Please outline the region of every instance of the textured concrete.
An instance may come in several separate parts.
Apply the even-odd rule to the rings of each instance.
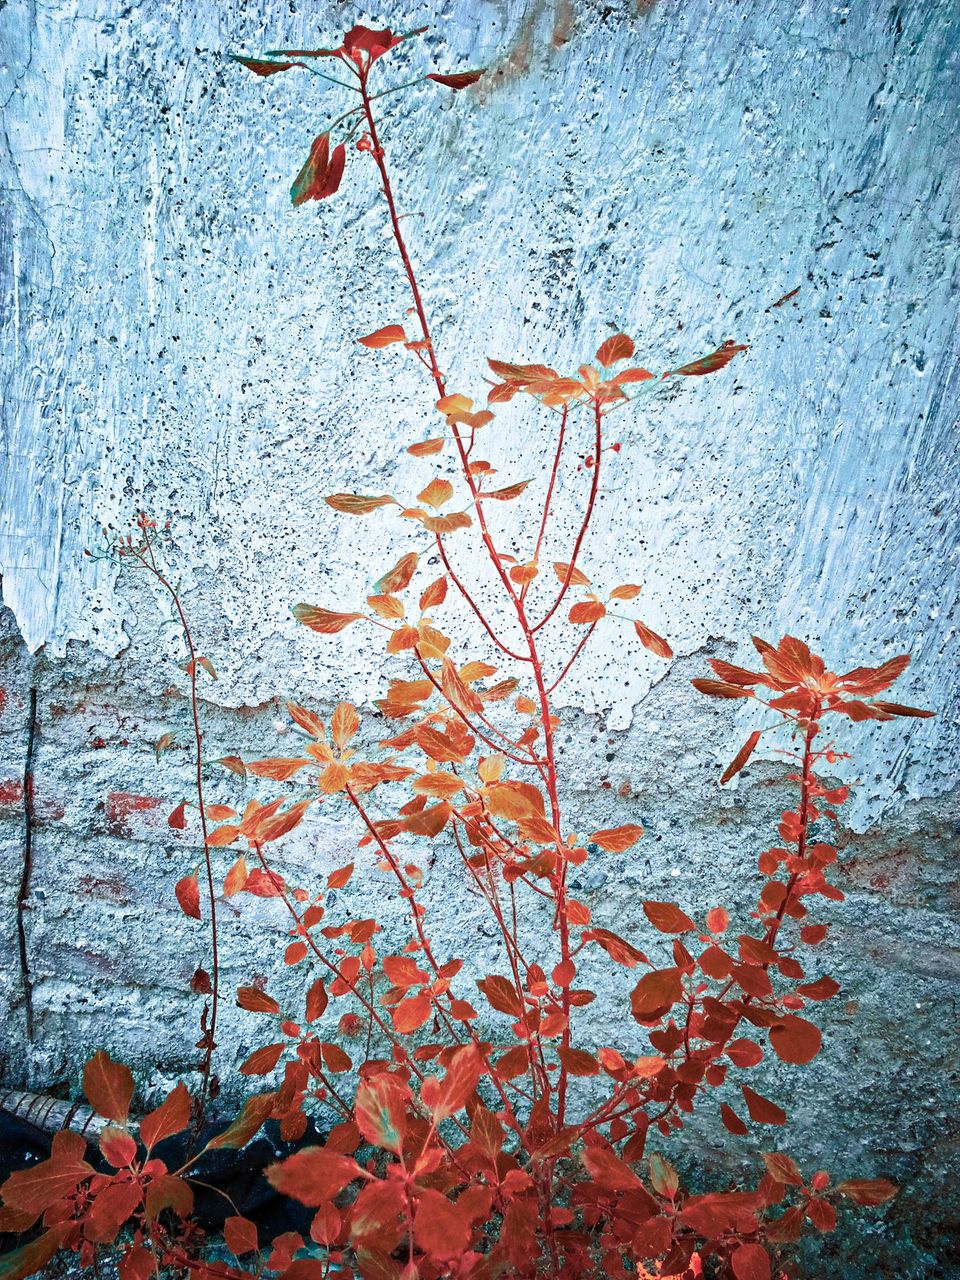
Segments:
[[[782,767],[768,755],[729,794],[716,792],[717,768],[742,741],[747,714],[696,701],[687,682],[712,654],[744,659],[749,632],[804,634],[842,667],[912,651],[902,697],[938,709],[936,720],[861,728],[843,876],[848,893],[825,961],[843,983],[822,1059],[768,1082],[794,1101],[796,1154],[852,1173],[889,1172],[910,1183],[877,1235],[858,1227],[862,1275],[892,1256],[919,1276],[956,1204],[947,1121],[957,1075],[956,1010],[955,788],[958,780],[956,467],[957,331],[956,36],[948,0],[896,4],[705,0],[635,6],[455,2],[443,11],[397,5],[346,19],[433,26],[425,45],[437,68],[495,67],[487,83],[456,98],[431,85],[385,115],[385,130],[443,359],[455,389],[482,396],[483,354],[576,366],[615,325],[635,335],[643,363],[667,368],[734,336],[753,345],[726,373],[672,391],[622,423],[585,564],[598,582],[642,581],[642,616],[675,645],[672,669],[605,632],[569,682],[568,792],[572,821],[643,820],[651,831],[634,859],[587,868],[583,895],[627,933],[642,897],[676,896],[686,906],[747,903],[755,860],[783,798]],[[151,591],[80,554],[140,506],[174,520],[174,557],[200,644],[221,673],[204,709],[209,755],[285,752],[278,708],[287,695],[318,706],[345,695],[366,706],[382,689],[375,653],[356,632],[321,638],[296,627],[287,610],[298,599],[345,606],[416,540],[397,518],[337,518],[319,499],[340,488],[415,494],[400,448],[434,426],[429,389],[399,356],[357,348],[356,335],[402,318],[407,302],[377,202],[372,166],[354,153],[336,200],[293,212],[286,190],[337,94],[294,74],[261,83],[222,59],[222,50],[322,43],[345,23],[341,6],[146,3],[122,9],[90,0],[0,7],[2,128],[0,565],[6,604],[0,783],[7,1077],[40,1085],[75,1074],[84,1051],[106,1043],[156,1082],[182,1069],[197,1010],[186,983],[202,955],[202,931],[177,914],[171,884],[197,861],[196,832],[171,833],[164,817],[190,789],[189,737],[179,641]],[[250,900],[224,925],[228,981],[264,976],[280,991],[285,922],[275,904]],[[36,1028],[28,1045],[14,919],[23,852],[22,781],[30,687],[38,688],[33,866],[25,923]],[[356,830],[325,812],[282,847],[284,872],[307,883],[347,859]],[[507,408],[484,444],[506,481],[531,477],[551,427]],[[455,918],[438,908],[435,935],[470,936],[470,966],[496,963],[470,896]],[[565,553],[583,477],[570,467],[560,486],[557,555]],[[223,1072],[255,1035],[248,1016],[225,1012]],[[465,900],[454,866],[440,854],[429,885],[437,904]],[[359,915],[381,900],[369,865],[356,883]],[[503,544],[526,545],[514,507],[499,513]],[[175,728],[178,745],[157,763],[149,743]]]

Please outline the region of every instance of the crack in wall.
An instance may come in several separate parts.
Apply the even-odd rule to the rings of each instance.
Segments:
[[[35,683],[29,690],[27,728],[27,742],[24,762],[23,783],[24,828],[22,869],[17,901],[17,930],[21,980],[23,989],[27,1040],[31,1045],[34,1040],[33,992],[27,943],[25,914],[28,908],[33,868],[34,787],[33,763],[37,724],[37,689]]]

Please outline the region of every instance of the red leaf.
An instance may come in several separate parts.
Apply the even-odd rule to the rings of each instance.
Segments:
[[[344,37],[343,50],[356,61],[360,61],[357,54],[366,53],[371,64],[409,36],[419,34],[427,28],[421,28],[401,36],[396,35],[389,29],[376,30],[357,24]]]
[[[239,1068],[240,1073],[250,1076],[267,1074],[274,1069],[283,1053],[285,1047],[284,1043],[275,1043],[256,1050]]]
[[[682,994],[681,974],[677,967],[663,970],[655,970],[643,976],[631,994],[631,1007],[634,1017],[640,1021],[654,1021],[669,1010]]]
[[[825,976],[812,982],[800,985],[796,989],[797,994],[809,1000],[820,1001],[830,999],[840,991],[840,985],[833,977]]]
[[[650,901],[642,904],[645,915],[650,922],[658,931],[666,933],[681,933],[695,929],[695,922],[675,904],[671,903]]]
[[[587,837],[588,841],[598,844],[605,851],[618,853],[623,852],[632,847],[643,836],[643,828],[635,824],[626,824],[615,828],[598,830]]]
[[[207,1149],[240,1149],[257,1133],[273,1111],[276,1095],[273,1091],[248,1098],[240,1113],[226,1129],[207,1143]]]
[[[168,818],[168,825],[173,829],[183,830],[186,826],[186,802],[184,801],[171,812]]]
[[[265,871],[261,868],[255,868],[249,873],[242,890],[256,897],[269,898],[281,896],[286,884],[283,879],[278,873]]]
[[[746,1085],[742,1085],[741,1090],[751,1118],[755,1122],[776,1125],[784,1124],[786,1120],[786,1114],[781,1108]]]
[[[723,785],[732,779],[735,775],[739,773],[749,760],[759,742],[761,735],[760,731],[753,731],[720,778],[720,784]]]
[[[894,1197],[898,1192],[899,1188],[893,1183],[885,1179],[850,1179],[837,1184],[836,1190],[859,1205],[872,1207],[885,1203]]]
[[[737,1136],[745,1136],[749,1131],[747,1126],[727,1104],[722,1103],[720,1108],[721,1118],[724,1125],[728,1131]]]
[[[318,978],[310,988],[306,998],[306,1019],[311,1022],[321,1017],[328,1004],[328,995],[322,978]]]
[[[808,1063],[819,1053],[822,1043],[821,1033],[815,1025],[800,1017],[787,1015],[770,1030],[770,1043],[776,1054],[783,1060],[790,1063],[800,1065]]]
[[[276,1190],[310,1207],[317,1207],[331,1199],[353,1180],[365,1175],[355,1160],[322,1147],[308,1147],[266,1169],[267,1179]]]
[[[314,140],[308,158],[291,187],[291,201],[296,208],[308,200],[320,200],[335,193],[341,182],[345,161],[345,146],[341,142],[330,155],[330,136],[328,132],[324,132]]]
[[[234,55],[229,55],[232,60],[244,66],[258,76],[266,77],[303,65],[297,62],[280,62],[257,59]]]
[[[181,878],[175,885],[175,895],[182,910],[186,916],[200,920],[201,916],[198,883],[195,874]]]
[[[431,1257],[439,1261],[460,1258],[468,1248],[472,1234],[472,1225],[470,1217],[458,1204],[452,1203],[438,1191],[427,1188],[421,1192],[414,1222],[414,1235],[417,1245]]]
[[[95,1243],[105,1243],[114,1241],[120,1229],[142,1202],[142,1190],[135,1181],[113,1181],[96,1195],[92,1208],[87,1215],[83,1233],[88,1240]]]
[[[437,1122],[454,1114],[466,1105],[468,1100],[474,1092],[483,1069],[483,1059],[478,1049],[471,1043],[457,1050],[450,1060],[445,1079],[433,1090],[429,1099],[425,1096],[424,1101]],[[526,1050],[518,1045],[518,1051],[526,1057]],[[504,1058],[498,1065],[502,1070]]]
[[[183,1131],[189,1123],[191,1111],[191,1101],[189,1093],[183,1082],[179,1082],[159,1107],[145,1116],[141,1122],[140,1129],[141,1139],[149,1149],[167,1137]]]
[[[729,1042],[726,1048],[727,1055],[736,1066],[747,1068],[757,1065],[763,1059],[763,1052],[758,1044],[748,1039],[738,1039]]]
[[[4,1206],[37,1216],[49,1206],[71,1194],[82,1180],[93,1176],[95,1171],[82,1157],[86,1150],[86,1144],[80,1135],[65,1131],[54,1135],[50,1159],[11,1174],[2,1185]]]
[[[830,1202],[819,1197],[814,1197],[807,1202],[806,1209],[806,1215],[818,1231],[822,1233],[829,1233],[836,1229],[837,1221],[837,1215],[836,1210]]]
[[[432,1004],[429,992],[402,1000],[392,1011],[392,1017],[395,1030],[401,1034],[408,1034],[422,1026],[429,1019],[432,1009]]]
[[[760,1244],[752,1243],[738,1245],[730,1257],[730,1264],[732,1272],[736,1280],[770,1280],[771,1274],[771,1266],[769,1257],[766,1251]]]
[[[358,339],[359,343],[371,349],[380,349],[393,344],[406,342],[406,335],[401,325],[388,325]]]
[[[583,1050],[560,1047],[557,1052],[562,1065],[569,1074],[580,1077],[590,1077],[598,1074],[600,1070],[599,1064],[593,1054]]]
[[[686,376],[697,376],[709,374],[723,368],[727,364],[740,352],[748,349],[746,345],[737,344],[730,340],[713,352],[664,375],[664,377],[681,375]]]
[[[100,1050],[86,1064],[83,1071],[83,1090],[90,1104],[98,1114],[121,1125],[127,1120],[134,1089],[133,1077],[128,1067],[112,1060],[105,1051]]]
[[[256,1251],[258,1247],[258,1233],[256,1225],[248,1219],[241,1216],[231,1216],[226,1219],[223,1225],[224,1237],[227,1247],[234,1256],[238,1258],[245,1253]]]
[[[707,927],[711,933],[718,934],[724,933],[729,925],[730,918],[728,911],[723,906],[718,906],[708,911],[706,918]]]
[[[644,647],[663,659],[670,659],[673,655],[673,651],[668,642],[640,621],[634,620],[633,624],[637,635]]]
[[[281,1010],[279,1003],[266,993],[255,987],[238,987],[237,994],[237,1003],[239,1007],[248,1011],[272,1014],[279,1014]]]
[[[118,1270],[119,1280],[151,1280],[155,1276],[153,1257],[149,1249],[142,1246],[133,1246],[119,1259]]]
[[[406,1107],[408,1092],[395,1078],[384,1073],[362,1080],[357,1090],[354,1105],[355,1119],[362,1136],[374,1145],[397,1154],[401,1152],[407,1128]]]
[[[436,82],[455,91],[459,91],[466,88],[475,83],[484,75],[485,69],[457,73],[428,73],[426,79]]]
[[[738,698],[749,698],[753,696],[747,690],[735,685],[706,678],[698,678],[691,681],[694,687],[700,692],[710,696],[729,699]]]
[[[136,1157],[138,1148],[135,1139],[123,1129],[109,1125],[101,1133],[99,1143],[100,1151],[111,1166],[116,1169],[122,1169],[129,1165]]]
[[[514,1017],[521,1017],[524,1012],[524,1005],[513,984],[507,978],[497,975],[491,975],[477,981],[478,986],[494,1009]]]
[[[351,863],[329,874],[327,878],[328,887],[332,889],[339,889],[345,887],[352,876],[355,863]]]

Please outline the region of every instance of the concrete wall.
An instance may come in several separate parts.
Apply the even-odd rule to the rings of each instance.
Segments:
[[[599,582],[642,581],[642,617],[669,637],[679,658],[670,668],[608,631],[569,680],[568,797],[572,823],[642,820],[650,832],[636,857],[588,870],[583,892],[601,915],[638,932],[641,897],[748,904],[753,863],[785,798],[782,764],[763,754],[735,790],[717,792],[716,774],[742,740],[750,715],[697,700],[687,684],[713,654],[745,659],[749,633],[805,635],[840,669],[910,650],[903,699],[938,709],[936,720],[857,728],[856,790],[828,961],[845,991],[824,1015],[831,1034],[817,1064],[767,1081],[793,1102],[796,1154],[842,1171],[899,1175],[909,1187],[877,1234],[858,1226],[848,1258],[891,1257],[920,1276],[953,1202],[930,1192],[956,1155],[944,1128],[956,1079],[956,896],[951,884],[958,772],[956,465],[957,322],[956,37],[948,0],[896,4],[705,0],[624,6],[541,1],[354,10],[328,4],[146,3],[121,9],[92,0],[10,1],[0,9],[2,64],[3,471],[0,535],[6,661],[0,731],[6,1077],[40,1086],[75,1076],[83,1053],[102,1044],[135,1062],[148,1082],[182,1071],[197,1009],[185,986],[202,955],[202,931],[178,914],[171,886],[198,859],[197,832],[171,833],[164,817],[190,791],[189,737],[180,641],[158,596],[80,552],[142,506],[174,523],[173,557],[197,635],[221,675],[203,706],[208,755],[286,752],[279,707],[288,695],[318,707],[345,696],[366,707],[383,688],[375,650],[355,633],[319,638],[292,622],[291,603],[361,601],[371,581],[416,541],[400,518],[348,520],[319,501],[340,488],[413,494],[402,448],[435,425],[429,388],[400,357],[363,352],[355,336],[401,318],[407,303],[368,161],[354,153],[336,200],[292,211],[286,190],[338,93],[311,79],[253,80],[221,53],[323,43],[355,19],[406,28],[430,22],[425,53],[438,68],[494,67],[484,84],[460,96],[419,88],[386,114],[384,127],[444,364],[455,388],[481,398],[485,354],[575,367],[615,325],[636,336],[642,362],[665,369],[732,337],[752,345],[723,375],[686,384],[623,422],[586,559]],[[248,904],[224,926],[227,979],[282,985],[283,918],[274,904]],[[448,858],[430,871],[436,930],[481,970],[497,952]],[[280,851],[285,872],[306,882],[346,860],[357,834],[349,821],[317,816]],[[37,689],[31,877],[24,921],[34,1026],[28,1041],[15,920],[24,849],[23,778],[31,688]],[[552,425],[510,407],[484,443],[506,480],[529,478]],[[584,478],[571,467],[560,484],[557,556],[564,559]],[[254,1034],[248,1016],[224,1010],[223,1074]],[[359,912],[381,898],[372,864],[358,880]],[[522,546],[524,528],[513,506],[501,516],[502,540]],[[149,744],[174,729],[178,743],[158,763]]]

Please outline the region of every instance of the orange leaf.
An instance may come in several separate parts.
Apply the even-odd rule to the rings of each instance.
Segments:
[[[618,333],[605,340],[598,349],[596,353],[596,359],[602,367],[607,368],[618,361],[631,358],[635,349],[633,341],[626,334]]]
[[[323,634],[332,634],[338,632],[364,616],[359,613],[337,613],[318,606],[312,606],[305,603],[300,603],[293,607],[292,612],[294,616],[298,621],[314,630]]]
[[[670,646],[663,638],[636,619],[633,624],[637,635],[644,647],[663,659],[670,659],[674,655]]]
[[[643,910],[650,923],[659,931],[665,933],[681,933],[695,929],[694,921],[674,903],[648,901],[643,903]]]
[[[612,829],[603,829],[593,833],[586,838],[590,841],[597,844],[604,850],[616,853],[623,852],[632,847],[643,836],[643,828],[635,824],[626,824]]]
[[[439,510],[452,497],[453,487],[449,481],[441,478],[434,478],[421,492],[418,496],[418,500],[431,507],[435,510]]]
[[[485,491],[482,495],[484,499],[511,500],[521,495],[525,489],[530,483],[530,481],[524,481],[493,491]]]
[[[379,618],[389,618],[393,621],[401,621],[406,614],[406,609],[403,608],[403,600],[397,595],[367,595],[366,602]]]
[[[344,888],[352,876],[355,864],[351,863],[329,874],[327,878],[327,882],[328,888],[335,889]]]
[[[691,681],[692,685],[700,692],[710,696],[727,699],[742,698],[748,698],[752,696],[747,690],[734,685],[719,681],[703,678],[698,678]]]
[[[236,839],[240,832],[240,825],[230,824],[226,824],[217,828],[209,834],[206,843],[208,847],[224,847],[229,845]]]
[[[594,624],[606,615],[606,607],[601,601],[595,600],[581,601],[572,606],[568,616],[570,621],[576,624]]]
[[[321,739],[324,735],[323,722],[317,714],[304,708],[292,701],[287,701],[286,706],[288,712],[295,723],[312,737]]]
[[[419,607],[423,611],[442,604],[447,595],[447,580],[445,576],[436,580],[425,589],[420,598]]]
[[[590,581],[581,570],[566,563],[562,562],[554,562],[553,567],[555,574],[561,582],[567,582],[569,573],[569,583],[573,585],[581,585],[586,586],[590,585]]]
[[[389,325],[358,339],[359,344],[371,349],[380,349],[396,343],[406,342],[406,336],[402,327],[398,325]]]
[[[419,558],[417,553],[411,552],[403,556],[392,569],[382,576],[374,585],[373,589],[376,594],[394,594],[405,589],[410,583],[416,571]]]
[[[350,702],[340,702],[334,710],[331,721],[331,734],[338,748],[342,751],[357,731],[360,724],[360,717],[355,707]]]
[[[247,770],[254,775],[279,781],[285,781],[290,779],[306,765],[311,763],[310,758],[287,758],[274,757],[247,763]]]
[[[415,457],[429,456],[439,453],[443,448],[445,442],[443,437],[429,438],[423,441],[415,443],[407,448],[407,452]]]
[[[761,735],[760,731],[754,731],[748,738],[731,763],[726,769],[720,779],[720,785],[724,784],[737,775],[749,760],[759,742]]]
[[[633,584],[626,584],[616,587],[610,594],[610,599],[623,600],[630,600],[634,599],[640,594],[642,589],[639,585]]]
[[[325,503],[339,512],[358,516],[367,514],[383,506],[394,504],[399,505],[395,499],[388,495],[375,496],[338,493],[324,498]]]

